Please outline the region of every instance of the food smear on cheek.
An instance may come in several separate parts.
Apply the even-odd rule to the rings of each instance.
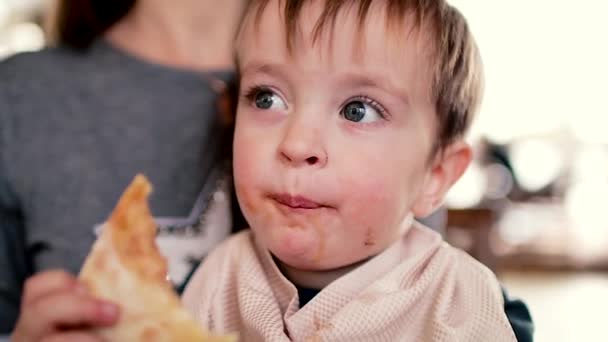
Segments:
[[[372,247],[376,245],[376,240],[373,233],[373,229],[372,227],[368,227],[366,233],[364,242],[364,246],[367,247]]]
[[[326,241],[326,233],[325,228],[323,222],[318,217],[313,220],[314,228],[317,235],[317,251],[315,256],[313,260],[314,263],[319,264],[323,259],[325,251]]]

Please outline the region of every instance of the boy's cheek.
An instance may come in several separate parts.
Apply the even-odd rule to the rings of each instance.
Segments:
[[[242,134],[239,136],[235,136],[234,145],[233,166],[235,181],[241,185],[241,186],[250,187],[255,184],[257,175],[262,172],[263,169],[266,169],[266,164],[262,157],[262,150],[256,141],[252,137]]]
[[[340,187],[344,191],[341,197],[348,206],[357,211],[357,215],[370,216],[377,216],[376,211],[381,211],[385,214],[392,214],[391,207],[402,197],[403,189],[400,182],[395,180],[393,176],[381,169],[375,170],[370,169],[366,172],[358,171],[353,171],[343,177],[341,182]],[[373,166],[379,164],[369,164]]]
[[[406,188],[401,182],[392,182],[390,178],[377,175],[373,178],[369,178],[367,182],[345,182],[342,189],[350,189],[343,194],[344,202],[343,218],[354,231],[348,232],[356,235],[365,247],[371,247],[393,236],[393,231],[398,228],[408,211],[408,196]]]
[[[235,151],[233,163],[233,172],[235,189],[236,191],[239,204],[245,215],[249,214],[253,214],[258,210],[260,199],[256,197],[256,188],[258,188],[260,170],[263,167],[258,160],[258,165],[256,168],[256,156],[253,152],[235,145]]]

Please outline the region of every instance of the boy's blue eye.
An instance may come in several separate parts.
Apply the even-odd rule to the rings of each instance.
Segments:
[[[276,109],[286,109],[286,106],[283,100],[276,94],[270,90],[259,90],[255,95],[253,99],[256,107],[263,110]]]
[[[359,101],[354,101],[349,103],[345,106],[343,110],[343,114],[346,119],[350,121],[356,122],[360,122],[363,119],[365,115],[365,107],[363,103]]]
[[[353,122],[362,123],[367,123],[376,121],[382,119],[382,115],[372,106],[362,101],[351,101],[344,106],[341,112],[341,114],[345,119]]]

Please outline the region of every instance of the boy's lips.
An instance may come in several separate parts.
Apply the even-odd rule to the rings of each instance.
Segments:
[[[330,206],[315,201],[302,196],[297,195],[283,194],[274,194],[269,196],[275,201],[284,206],[294,209],[309,209],[307,210],[325,208]]]

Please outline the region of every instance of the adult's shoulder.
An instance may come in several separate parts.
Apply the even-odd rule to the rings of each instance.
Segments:
[[[68,50],[63,48],[48,47],[38,51],[19,53],[6,58],[0,62],[0,83],[4,85],[11,85],[11,82],[30,82],[40,77],[44,77],[50,73],[55,74],[62,71],[67,71],[72,64],[80,57],[78,52]]]
[[[66,60],[68,54],[56,48],[46,48],[33,52],[25,52],[12,55],[0,61],[0,126],[11,127],[15,124],[16,119],[31,112],[40,112],[28,109],[34,104],[39,103],[40,99],[49,97],[52,88],[62,81],[61,74],[65,78],[67,67],[71,63]]]

